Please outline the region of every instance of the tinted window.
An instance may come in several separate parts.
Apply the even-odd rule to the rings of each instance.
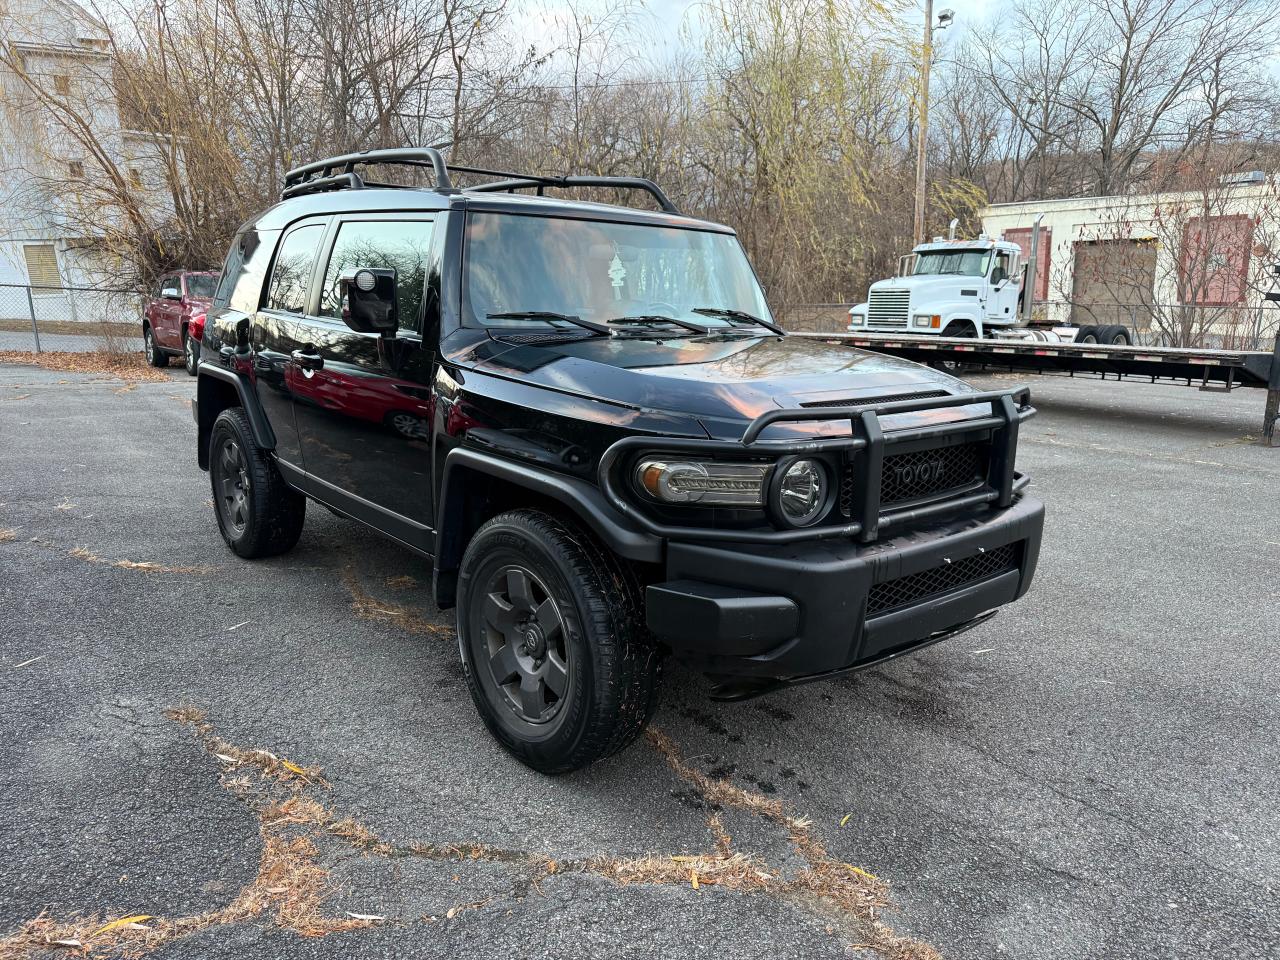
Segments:
[[[391,268],[396,271],[399,327],[405,330],[417,330],[424,292],[432,226],[431,221],[348,221],[341,225],[329,261],[321,294],[320,315],[341,318],[340,276],[346,270],[360,267]]]
[[[220,305],[228,305],[246,313],[256,311],[261,297],[268,261],[273,248],[277,231],[258,231],[250,227],[238,235],[233,243],[222,272],[215,301]]]
[[[269,291],[265,307],[272,310],[301,314],[306,312],[306,302],[310,280],[324,230],[323,224],[315,223],[302,226],[293,230],[284,237],[274,264]]]

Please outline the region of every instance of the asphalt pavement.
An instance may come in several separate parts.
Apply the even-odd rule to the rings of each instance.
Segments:
[[[1019,461],[1049,510],[1038,580],[1027,597],[975,631],[857,676],[732,706],[708,702],[703,678],[673,664],[655,724],[667,741],[643,740],[613,759],[566,778],[543,778],[514,762],[483,731],[461,677],[450,620],[428,601],[429,565],[349,521],[312,506],[299,547],[277,560],[243,563],[226,550],[214,526],[207,476],[196,468],[189,377],[140,384],[0,365],[0,959],[40,955],[34,944],[61,939],[161,958],[328,957],[872,957],[868,937],[911,937],[951,958],[1259,958],[1280,956],[1280,509],[1280,450],[1258,447],[1261,394],[1208,395],[1180,387],[1032,377],[1038,417],[1024,426]],[[818,888],[798,828],[871,893],[887,882],[889,906],[875,912]],[[751,866],[697,883],[694,868],[726,842]],[[100,926],[132,916],[150,917],[101,932]],[[708,788],[736,786],[719,805]],[[992,388],[1015,378],[978,378]]]

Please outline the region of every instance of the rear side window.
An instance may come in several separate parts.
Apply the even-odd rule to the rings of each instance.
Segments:
[[[408,331],[417,331],[424,295],[427,268],[431,244],[432,221],[346,221],[341,224],[324,277],[319,312],[322,316],[340,318],[342,306],[339,279],[344,271],[358,267],[391,268],[396,271],[399,328]]]
[[[220,306],[228,306],[246,313],[257,311],[262,293],[267,267],[278,231],[259,231],[253,228],[248,228],[237,235],[229,252],[219,283],[215,303]]]
[[[265,305],[266,309],[298,314],[305,314],[310,281],[324,231],[324,224],[313,223],[298,227],[286,234],[280,245],[272,271],[271,280]]]
[[[187,294],[192,297],[207,299],[212,298],[214,292],[215,278],[209,275],[199,274],[195,275],[189,275],[185,278]]]

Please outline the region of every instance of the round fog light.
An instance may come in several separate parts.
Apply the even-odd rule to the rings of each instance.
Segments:
[[[809,459],[797,459],[782,467],[777,481],[774,501],[776,508],[786,522],[797,527],[807,526],[817,520],[827,506],[830,483],[826,469],[820,461]]]

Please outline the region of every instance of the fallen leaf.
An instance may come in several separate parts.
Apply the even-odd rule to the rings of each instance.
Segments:
[[[846,814],[839,822],[839,827],[843,828],[851,818],[852,814]]]
[[[216,753],[215,757],[224,762],[232,764],[237,764],[240,762],[235,758],[226,754]]]
[[[446,919],[451,919],[455,917],[459,911],[459,907],[452,907],[447,911],[446,915]]]
[[[63,940],[59,940],[51,941],[49,945],[53,946],[78,949],[84,949],[81,941],[77,939],[65,939]]]
[[[694,890],[699,890],[699,880],[698,875],[696,869],[691,872],[691,885]]]
[[[847,869],[854,873],[872,880],[876,880],[880,879],[873,874],[859,867],[847,863],[843,864]]]
[[[281,764],[289,771],[299,776],[306,777],[306,771],[301,767],[288,760],[280,760]]]
[[[99,928],[88,936],[95,937],[103,933],[111,930],[129,927],[146,929],[140,925],[144,921],[152,919],[152,915],[135,915],[118,919],[110,922]]]
[[[348,911],[346,913],[347,916],[357,920],[371,922],[378,922],[385,921],[385,917],[377,915],[359,913]]]

